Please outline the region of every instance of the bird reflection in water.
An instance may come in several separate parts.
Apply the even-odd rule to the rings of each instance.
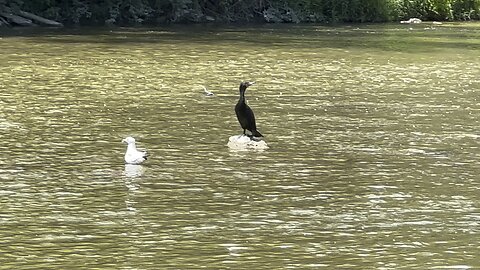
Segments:
[[[140,188],[140,184],[137,178],[142,176],[145,172],[145,168],[141,165],[125,164],[125,168],[123,174],[126,178],[125,179],[125,185],[127,189],[127,196],[125,202],[127,210],[131,213],[135,213],[138,211],[135,207],[136,202],[135,201],[135,194]]]
[[[134,178],[139,177],[143,175],[145,171],[145,168],[141,165],[129,164],[125,164],[125,168],[123,173],[125,177]]]

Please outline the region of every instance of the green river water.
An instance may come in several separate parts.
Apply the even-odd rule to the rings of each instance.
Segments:
[[[480,269],[480,94],[480,23],[415,25],[388,24],[335,26],[305,25],[272,25],[235,27],[175,26],[154,28],[72,29],[14,29],[0,33],[0,269],[449,269]],[[233,109],[238,99],[238,84],[246,79],[258,82],[247,90],[247,99],[256,115],[258,127],[270,148],[263,151],[240,151],[227,148],[228,137],[242,133]],[[151,155],[148,161],[138,166],[124,164],[125,145],[120,140],[132,135]],[[204,97],[202,85],[217,94],[213,97]]]

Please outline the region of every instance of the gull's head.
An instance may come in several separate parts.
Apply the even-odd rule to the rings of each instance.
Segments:
[[[132,137],[127,137],[121,141],[124,143],[129,144],[135,143],[135,139]]]

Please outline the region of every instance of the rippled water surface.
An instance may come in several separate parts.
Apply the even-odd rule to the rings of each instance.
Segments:
[[[428,269],[480,269],[480,123],[480,24],[365,25],[332,27],[303,25],[213,28],[205,27],[177,27],[142,29],[17,30],[0,35],[0,269]],[[247,98],[256,115],[257,124],[270,148],[264,151],[231,151],[227,146],[228,137],[242,133],[233,110],[238,97],[238,84],[244,79],[258,82],[247,91]],[[143,166],[124,165],[122,138],[131,135],[152,154]],[[217,94],[213,97],[204,97],[202,85]]]

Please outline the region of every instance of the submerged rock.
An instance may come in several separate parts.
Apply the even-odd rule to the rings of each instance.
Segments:
[[[230,149],[241,150],[253,149],[254,150],[262,150],[267,149],[269,148],[266,142],[262,140],[256,140],[244,135],[236,135],[230,137],[228,142],[227,145]]]

